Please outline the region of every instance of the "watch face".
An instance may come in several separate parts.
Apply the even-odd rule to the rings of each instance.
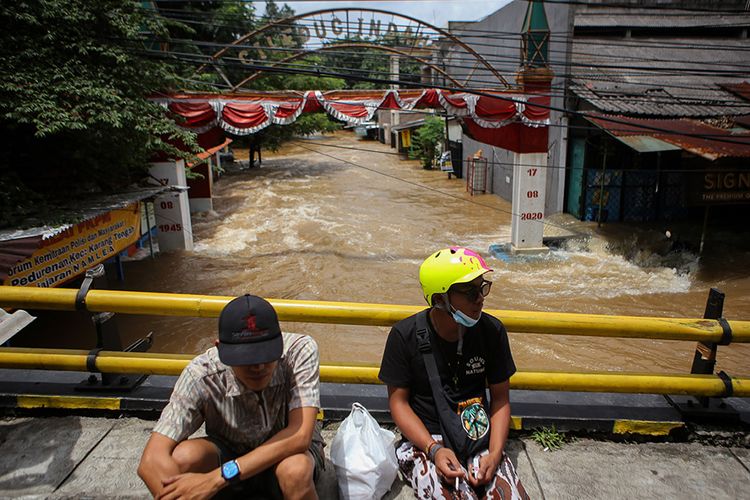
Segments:
[[[231,480],[239,476],[239,468],[236,461],[232,460],[227,462],[223,464],[221,469],[222,475],[226,480]]]

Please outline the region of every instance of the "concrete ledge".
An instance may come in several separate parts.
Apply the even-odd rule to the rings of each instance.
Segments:
[[[580,431],[647,436],[669,436],[686,429],[686,422],[695,415],[682,414],[668,397],[658,395],[512,390],[510,395],[513,415],[511,429],[530,431],[539,428],[553,426],[560,431]],[[89,375],[83,372],[9,370],[0,370],[0,410],[32,414],[36,412],[114,416],[125,415],[156,419],[167,402],[177,378],[168,376],[149,376],[142,385],[131,391],[114,391],[87,387],[81,384]],[[387,402],[387,391],[384,385],[323,383],[321,387],[321,419],[327,422],[340,420],[348,415],[354,402],[362,403],[378,421],[385,424],[392,424]],[[723,406],[721,413],[713,409],[709,416],[713,422],[750,423],[750,398],[726,398],[714,401],[713,407]]]
[[[699,443],[618,443],[580,438],[567,443],[556,452],[545,451],[533,440],[522,437],[510,439],[506,448],[529,495],[534,498],[577,499],[623,499],[637,497],[668,499],[701,498],[727,499],[748,498],[747,486],[750,482],[750,447],[707,446]],[[69,499],[151,498],[136,473],[136,467],[154,422],[132,418],[99,418],[68,416],[43,418],[7,418],[0,421],[0,498],[34,498]],[[317,485],[320,499],[337,499],[339,495],[333,467],[329,460],[329,466]],[[389,500],[413,498],[412,490],[398,478],[385,498]],[[329,444],[337,430],[332,426],[324,430],[324,437]]]

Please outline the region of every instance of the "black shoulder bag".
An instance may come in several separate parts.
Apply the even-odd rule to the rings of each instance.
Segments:
[[[488,448],[490,434],[489,430],[490,422],[489,417],[485,409],[487,399],[483,397],[467,402],[459,402],[453,401],[444,389],[436,363],[432,347],[427,317],[428,309],[416,314],[416,332],[418,347],[423,357],[438,414],[444,444],[454,452],[461,463],[465,464],[470,457]]]

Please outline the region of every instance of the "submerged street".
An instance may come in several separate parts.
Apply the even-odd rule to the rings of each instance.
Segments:
[[[747,498],[750,475],[750,265],[750,0],[611,0],[577,1],[505,0],[362,2],[130,2],[11,2],[0,11],[4,25],[0,176],[0,333],[0,498],[350,498],[549,498]],[[428,311],[432,328],[424,328],[425,296],[449,298]],[[509,329],[480,316],[481,306]]]
[[[742,236],[716,229],[710,233],[703,259],[687,249],[666,253],[671,243],[663,233],[670,229],[673,241],[695,238],[695,228],[663,227],[650,231],[619,225],[606,225],[597,231],[596,223],[578,221],[560,213],[546,218],[545,235],[576,234],[591,238],[578,238],[540,258],[503,260],[489,255],[488,246],[510,241],[510,204],[491,194],[468,196],[463,179],[448,179],[446,172],[423,170],[417,161],[403,160],[388,146],[344,132],[295,141],[276,153],[265,152],[262,168],[231,170],[215,184],[214,212],[193,215],[194,251],[159,254],[158,258],[126,263],[123,289],[232,296],[248,292],[269,298],[424,305],[417,278],[419,264],[430,252],[452,245],[465,245],[482,253],[494,270],[492,291],[484,308],[668,317],[702,317],[709,288],[717,287],[726,294],[724,316],[730,319],[750,319],[750,278],[747,267],[750,249],[741,246]],[[523,370],[537,370],[689,372],[695,346],[693,342],[612,339],[510,333],[516,364]],[[310,334],[319,342],[323,363],[379,364],[388,328],[286,323],[287,330]],[[198,353],[210,346],[216,335],[215,319],[119,316],[120,331],[133,339],[152,329],[155,333],[154,352]],[[750,348],[746,344],[719,348],[718,367],[737,376],[750,374],[746,361]]]

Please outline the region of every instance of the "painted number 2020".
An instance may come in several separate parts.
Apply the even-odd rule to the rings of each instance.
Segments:
[[[543,213],[541,212],[526,212],[520,214],[521,216],[521,220],[539,220],[543,219]]]

